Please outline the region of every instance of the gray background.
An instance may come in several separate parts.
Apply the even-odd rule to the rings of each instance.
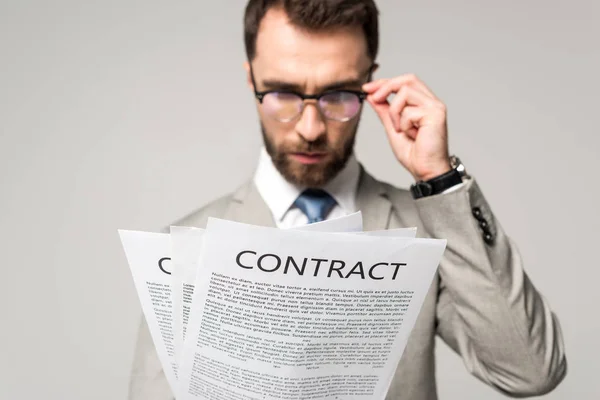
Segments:
[[[1,284],[0,399],[125,399],[140,306],[117,234],[117,228],[155,230],[233,188],[253,172],[260,143],[252,97],[245,84],[241,18],[244,1],[188,1],[172,2],[113,0],[92,2],[15,0],[0,2],[0,205],[2,274]],[[519,243],[529,274],[561,318],[570,368],[566,380],[548,399],[594,399],[600,392],[600,381],[597,377],[600,326],[598,272],[599,193],[598,70],[598,1],[476,1],[379,1],[382,17],[381,78],[414,71],[448,104],[451,151],[459,155],[480,184],[504,228]],[[358,156],[376,177],[401,185],[410,185],[411,179],[395,160],[376,116],[370,109],[365,112],[357,146]],[[467,374],[459,358],[440,342],[438,372],[440,399],[501,399],[500,395]]]

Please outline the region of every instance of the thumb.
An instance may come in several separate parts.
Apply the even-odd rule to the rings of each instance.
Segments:
[[[378,102],[372,100],[371,96],[367,96],[367,100],[380,119],[386,130],[389,134],[396,131],[393,124],[390,113],[390,106],[389,101],[385,100]]]
[[[386,100],[375,103],[368,95],[367,100],[380,119],[384,127],[393,152],[395,156],[402,165],[410,171],[409,164],[409,155],[413,140],[408,137],[404,132],[399,132],[395,129],[390,112],[390,103]]]

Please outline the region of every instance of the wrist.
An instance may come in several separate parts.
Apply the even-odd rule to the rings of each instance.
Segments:
[[[441,162],[434,166],[423,171],[424,172],[415,173],[413,176],[416,181],[428,181],[434,179],[447,173],[452,170],[452,167],[449,160],[444,161],[446,162]]]
[[[430,177],[427,179],[417,179],[416,183],[411,186],[410,190],[413,197],[415,199],[443,193],[456,186],[462,183],[463,177],[468,177],[464,166],[458,157],[453,156],[448,158],[448,167],[444,168],[436,169],[435,172],[442,172],[434,175],[433,169],[430,174],[420,176]]]

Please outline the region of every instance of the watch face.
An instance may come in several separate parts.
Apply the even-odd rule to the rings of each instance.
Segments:
[[[466,169],[459,158],[455,156],[451,156],[450,159],[450,163],[452,168],[458,171],[461,177],[467,177]]]
[[[452,168],[455,169],[460,165],[460,160],[455,156],[451,156],[450,159],[450,163]]]

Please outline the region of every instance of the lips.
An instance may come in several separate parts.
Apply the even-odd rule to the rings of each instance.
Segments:
[[[326,157],[327,153],[320,153],[312,152],[314,153],[304,152],[297,152],[295,153],[291,153],[290,156],[297,161],[303,164],[309,165],[312,164],[316,164],[322,161]]]

